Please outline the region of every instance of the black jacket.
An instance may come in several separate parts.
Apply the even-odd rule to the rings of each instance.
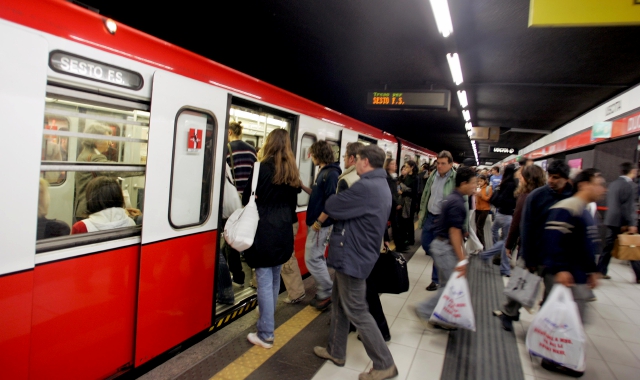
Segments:
[[[248,265],[253,268],[262,267],[271,267],[283,264],[290,259],[294,248],[294,239],[292,227],[297,199],[298,189],[288,185],[276,185],[272,183],[274,172],[274,164],[273,159],[268,159],[260,164],[260,169],[256,191],[256,203],[260,217],[253,245],[243,253]],[[247,204],[250,198],[253,173],[253,169],[243,195],[243,205]]]
[[[500,184],[500,188],[497,193],[495,198],[494,205],[497,209],[500,214],[507,215],[513,215],[515,208],[517,200],[514,195],[517,185],[515,181],[508,181],[510,182]]]

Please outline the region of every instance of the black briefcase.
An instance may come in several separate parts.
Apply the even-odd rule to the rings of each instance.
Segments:
[[[409,287],[409,280],[407,266],[407,262],[402,255],[394,251],[389,250],[385,253],[381,253],[367,281],[375,287],[378,293],[384,293],[399,294],[408,291]]]

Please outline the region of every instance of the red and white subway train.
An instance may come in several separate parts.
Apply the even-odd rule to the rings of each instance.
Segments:
[[[393,158],[434,159],[435,153],[317,104],[64,1],[31,1],[5,0],[0,5],[0,111],[6,136],[14,135],[0,150],[5,181],[0,190],[0,379],[91,379],[115,377],[138,367],[196,337],[215,331],[255,306],[255,292],[249,286],[236,293],[236,305],[216,305],[215,278],[220,238],[220,213],[229,120],[243,121],[245,140],[259,148],[266,134],[276,128],[286,128],[290,134],[303,181],[309,186],[316,171],[306,151],[318,139],[330,141],[338,158],[348,142],[361,141],[379,145]],[[106,173],[119,177],[127,207],[143,210],[136,226],[81,234],[49,237],[40,222],[56,219],[59,224],[70,226],[75,222],[76,186],[87,173]],[[105,162],[84,162],[77,159],[86,141],[101,139],[90,127],[97,124],[109,128]],[[296,254],[302,273],[306,273],[304,250],[306,227],[302,222],[296,241]],[[304,220],[308,195],[299,195],[298,218]]]

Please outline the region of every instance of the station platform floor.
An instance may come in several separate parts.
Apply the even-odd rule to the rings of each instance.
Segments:
[[[458,331],[450,332],[425,328],[411,311],[410,307],[436,294],[425,290],[431,281],[432,260],[419,247],[408,261],[410,291],[399,295],[383,294],[380,299],[391,330],[391,340],[388,345],[399,371],[398,380],[461,379],[568,379],[563,375],[549,372],[541,367],[539,359],[528,354],[525,345],[526,332],[534,316],[521,309],[521,320],[514,323],[514,332],[507,332],[501,329],[499,320],[489,311],[502,302],[501,289],[508,279],[500,277],[497,267],[474,260],[478,275],[469,277],[470,288],[484,299],[490,299],[486,294],[494,292],[494,300],[483,306],[481,301],[472,299],[476,316],[477,332]],[[286,292],[280,295],[276,311],[276,341],[274,347],[268,350],[251,345],[246,339],[247,332],[255,332],[257,312],[253,311],[142,376],[144,380],[169,379],[276,379],[280,380],[297,379],[329,380],[355,379],[372,365],[356,333],[349,334],[346,363],[344,367],[336,367],[333,363],[319,359],[312,353],[315,345],[325,346],[328,338],[330,312],[321,313],[307,305],[314,295],[313,279],[306,278],[307,295],[301,304],[290,305],[283,302]],[[624,380],[640,378],[640,284],[636,284],[632,270],[627,263],[613,259],[609,268],[610,280],[600,280],[600,287],[594,290],[597,300],[588,304],[588,320],[584,327],[588,336],[587,369],[582,379],[611,379]],[[495,289],[481,285],[495,280],[498,285]]]

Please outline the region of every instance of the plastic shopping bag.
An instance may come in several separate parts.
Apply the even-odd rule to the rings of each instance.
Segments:
[[[544,358],[565,367],[578,371],[583,372],[586,366],[585,358],[586,336],[582,324],[578,309],[570,289],[562,285],[556,284],[542,307],[530,325],[526,338],[526,345],[531,354]]]
[[[511,299],[517,301],[526,307],[532,308],[538,294],[541,277],[531,273],[526,269],[516,266],[513,270],[508,283],[504,290],[504,294]]]
[[[437,323],[441,323],[452,326],[467,329],[472,331],[476,331],[475,318],[471,302],[468,284],[466,277],[458,277],[458,272],[454,271],[448,281],[429,321]]]

